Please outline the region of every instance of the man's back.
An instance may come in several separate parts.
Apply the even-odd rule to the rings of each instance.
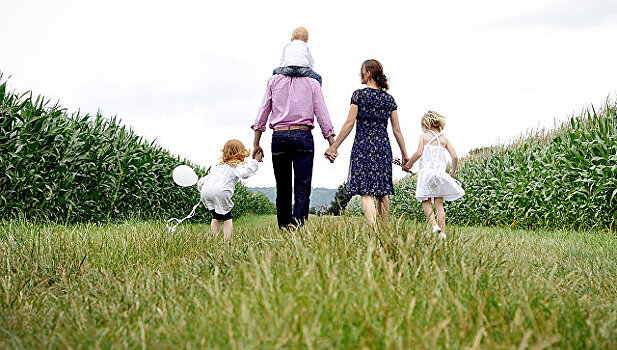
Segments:
[[[252,129],[265,131],[265,125],[271,112],[269,127],[272,128],[287,127],[301,125],[305,125],[312,128],[315,115],[325,138],[334,134],[329,115],[321,92],[321,88],[319,84],[315,79],[307,77],[291,77],[280,74],[276,74],[271,77],[268,82],[266,92]]]
[[[292,225],[300,225],[308,218],[314,153],[314,145],[312,132],[314,116],[316,116],[324,137],[331,145],[334,141],[334,132],[327,109],[324,102],[319,83],[315,79],[308,77],[291,77],[280,74],[276,74],[269,79],[264,97],[256,119],[252,127],[255,131],[255,137],[253,146],[254,152],[263,152],[259,142],[270,116],[270,128],[274,129],[271,146],[273,168],[276,181],[277,193],[276,205],[277,209],[277,220],[280,228],[288,228]],[[293,188],[294,204],[292,209],[292,186]]]

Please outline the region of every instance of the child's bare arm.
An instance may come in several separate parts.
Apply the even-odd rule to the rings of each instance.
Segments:
[[[458,158],[453,146],[452,145],[450,141],[448,139],[446,146],[446,148],[450,155],[452,159],[452,167],[450,173],[450,174],[453,178],[458,164]]]
[[[409,170],[418,159],[422,156],[424,145],[423,137],[421,134],[418,141],[418,146],[416,152],[412,155],[410,159],[404,166],[404,170]]]

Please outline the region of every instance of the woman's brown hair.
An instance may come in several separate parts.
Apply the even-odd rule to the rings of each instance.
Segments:
[[[243,162],[245,158],[249,156],[250,154],[240,140],[233,139],[226,142],[223,147],[222,152],[222,160],[219,164],[227,164],[233,167],[235,167]]]
[[[368,72],[370,72],[370,77],[376,82],[378,87],[384,91],[389,89],[389,84],[388,86],[387,78],[383,72],[383,67],[380,62],[374,59],[370,59],[363,62],[362,67]]]

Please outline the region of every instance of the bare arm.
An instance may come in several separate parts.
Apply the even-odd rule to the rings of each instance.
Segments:
[[[393,110],[391,114],[391,120],[393,133],[401,151],[401,153],[403,160],[403,164],[407,162],[409,160],[407,154],[404,139],[401,131],[400,128],[398,115],[396,110]]]
[[[343,125],[340,132],[338,136],[331,145],[325,153],[326,158],[333,162],[338,154],[337,152],[338,148],[346,138],[353,129],[357,117],[358,111],[358,105],[352,104],[349,111],[347,119]]]
[[[454,177],[455,172],[458,164],[458,158],[453,146],[452,145],[450,141],[448,140],[446,147],[446,148],[450,155],[452,159],[452,167],[450,172],[450,176]]]
[[[333,135],[332,135],[328,137],[327,140],[330,146],[334,143],[335,139]]]
[[[346,138],[353,129],[357,117],[358,111],[358,105],[352,104],[349,111],[348,116],[338,136],[334,142],[332,146],[338,148]]]
[[[411,157],[409,161],[404,165],[403,169],[405,170],[409,170],[418,159],[422,156],[424,145],[422,134],[419,138],[418,142],[418,146],[416,151]]]

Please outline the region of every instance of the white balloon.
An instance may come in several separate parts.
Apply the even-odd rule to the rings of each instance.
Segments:
[[[195,185],[198,181],[198,177],[194,170],[190,167],[186,165],[180,165],[173,170],[172,175],[174,182],[178,185],[184,187]]]

